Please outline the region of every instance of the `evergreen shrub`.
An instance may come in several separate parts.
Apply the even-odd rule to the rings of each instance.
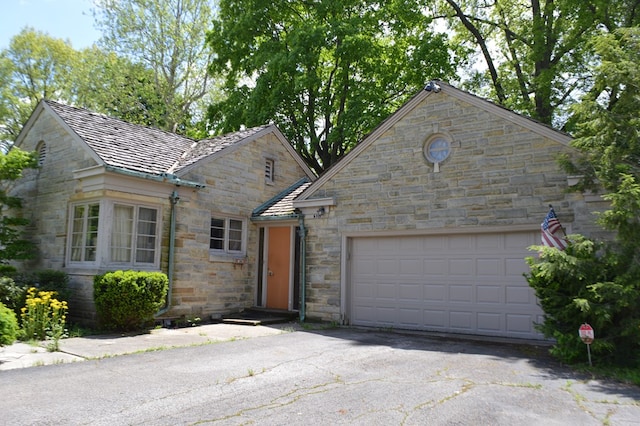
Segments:
[[[11,277],[5,276],[0,276],[0,303],[2,303],[8,308],[12,310],[18,316],[20,315],[22,306],[24,307],[26,298],[27,286],[18,284]]]
[[[164,305],[168,289],[168,280],[167,275],[159,272],[115,271],[94,277],[94,299],[99,321],[103,327],[125,331],[141,329],[153,322],[154,314]]]
[[[8,308],[4,304],[0,302],[0,346],[5,345],[9,345],[13,343],[16,339],[19,328],[16,316],[12,309]]]
[[[580,340],[578,330],[582,323],[589,323],[595,331],[595,338],[590,348],[594,364],[640,367],[640,265],[629,266],[616,246],[594,241],[579,235],[570,235],[570,245],[563,251],[548,247],[535,246],[539,256],[526,258],[531,270],[525,276],[529,284],[534,290],[544,313],[544,321],[536,326],[546,337],[556,339],[551,353],[562,361],[569,363],[587,362],[587,351],[584,343]]]

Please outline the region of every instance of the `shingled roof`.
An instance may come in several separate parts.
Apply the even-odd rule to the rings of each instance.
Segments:
[[[308,178],[303,178],[268,201],[261,206],[255,209],[252,213],[252,220],[261,220],[286,216],[290,216],[295,214],[295,209],[293,206],[293,202],[311,183]]]
[[[47,100],[45,102],[95,153],[106,165],[123,169],[157,175],[176,173],[199,160],[227,148],[252,136],[269,126],[262,126],[209,139],[199,141],[157,129],[134,124],[84,109],[70,106]]]

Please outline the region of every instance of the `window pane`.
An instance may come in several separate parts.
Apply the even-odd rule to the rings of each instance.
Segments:
[[[138,212],[138,216],[136,246],[136,262],[141,263],[154,263],[155,259],[156,236],[157,222],[157,210],[148,208],[140,207]]]
[[[133,226],[133,206],[114,205],[114,214],[111,244],[111,262],[131,262]]]
[[[239,220],[230,219],[229,224],[229,238],[228,251],[242,251],[242,227],[243,223]]]
[[[224,240],[225,228],[224,230],[225,223],[224,219],[220,219],[212,218],[211,220],[210,249],[219,250],[224,250]]]
[[[92,204],[88,205],[82,205],[74,206],[73,213],[71,236],[70,261],[94,261],[96,256],[98,237],[99,213],[99,204]]]

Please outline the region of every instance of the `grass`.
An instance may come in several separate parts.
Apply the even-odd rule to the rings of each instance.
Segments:
[[[599,366],[575,365],[571,367],[576,371],[590,375],[594,379],[612,379],[626,384],[630,384],[640,386],[640,368],[629,368],[614,366]]]

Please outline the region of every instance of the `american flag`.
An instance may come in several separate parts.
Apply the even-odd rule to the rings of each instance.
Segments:
[[[555,235],[558,231],[563,232],[561,225],[553,208],[551,206],[549,211],[541,225],[542,235],[541,234],[542,245],[550,247],[554,247],[560,250],[566,249],[567,245],[567,239]]]

